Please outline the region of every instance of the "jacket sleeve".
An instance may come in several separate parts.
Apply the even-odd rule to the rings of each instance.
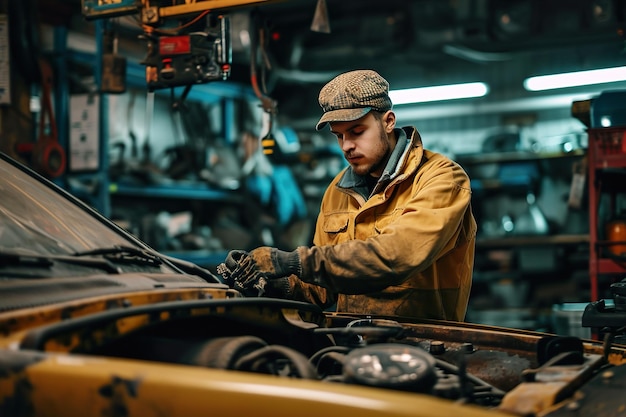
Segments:
[[[288,277],[290,289],[289,299],[300,301],[303,301],[315,304],[324,309],[333,306],[337,300],[337,295],[331,291],[323,287],[316,285],[307,283],[298,278],[295,274]]]
[[[297,248],[302,264],[301,280],[327,289],[333,293],[360,294],[379,291],[391,285],[399,285],[412,276],[432,266],[436,260],[460,244],[459,239],[465,238],[463,229],[465,216],[471,214],[471,191],[469,179],[461,167],[446,158],[428,160],[413,179],[412,187],[400,215],[377,234],[364,240],[350,240],[339,244]],[[474,235],[466,238],[473,239]]]

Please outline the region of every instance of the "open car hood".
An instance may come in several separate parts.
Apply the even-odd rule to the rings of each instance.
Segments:
[[[620,346],[589,340],[465,323],[411,320],[324,312],[312,304],[265,298],[243,298],[229,289],[209,286],[202,288],[157,289],[105,296],[0,313],[0,416],[77,416],[94,415],[120,416],[261,415],[389,415],[424,416],[460,414],[466,416],[522,415],[527,416],[593,415],[601,408],[604,416],[620,415],[626,404],[622,394],[626,383],[625,348]]]

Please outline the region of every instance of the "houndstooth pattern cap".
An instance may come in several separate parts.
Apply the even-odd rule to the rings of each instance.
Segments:
[[[392,103],[389,97],[389,83],[374,70],[356,70],[341,74],[330,81],[321,89],[318,101],[324,113],[316,125],[316,130],[321,130],[328,122],[343,121],[351,121],[359,119],[372,110],[383,112],[392,109]]]

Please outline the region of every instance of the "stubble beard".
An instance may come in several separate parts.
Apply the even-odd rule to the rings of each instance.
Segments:
[[[363,175],[367,174],[376,177],[380,176],[389,159],[391,151],[390,148],[389,140],[382,126],[379,126],[379,146],[376,155],[375,161]]]

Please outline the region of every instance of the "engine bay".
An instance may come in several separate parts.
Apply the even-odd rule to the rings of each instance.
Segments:
[[[610,371],[613,378],[620,372],[626,355],[624,349],[608,344],[592,343],[575,338],[520,331],[506,331],[488,326],[434,321],[406,322],[395,319],[323,312],[316,306],[299,302],[261,298],[236,298],[168,302],[109,310],[93,315],[71,319],[30,331],[21,342],[20,349],[134,359],[227,370],[275,375],[280,377],[315,380],[330,383],[359,385],[432,396],[462,403],[503,410],[518,415],[549,415],[548,410],[563,410],[558,404],[580,402],[577,396],[583,388]],[[622,401],[618,395],[611,401]]]

